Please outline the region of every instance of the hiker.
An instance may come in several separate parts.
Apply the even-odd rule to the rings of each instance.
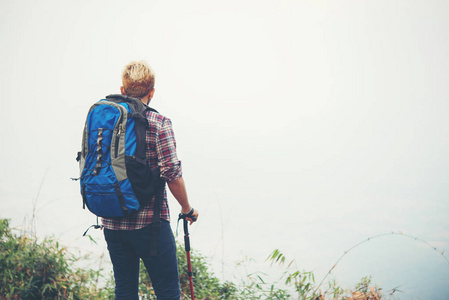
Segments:
[[[151,280],[157,299],[180,299],[180,291],[175,240],[170,225],[170,216],[165,187],[160,205],[160,227],[157,239],[157,252],[155,256],[150,255],[152,243],[155,244],[151,236],[155,197],[147,204],[138,210],[135,214],[125,218],[102,218],[104,233],[113,267],[115,282],[115,299],[138,299],[138,288],[140,259],[142,259]],[[198,219],[198,211],[191,207],[187,195],[180,162],[177,157],[175,140],[171,120],[154,111],[147,111],[146,116],[149,123],[149,129],[146,133],[146,156],[153,168],[159,167],[160,175],[166,182],[170,191],[181,207],[181,213],[188,216],[187,219],[191,224]],[[145,105],[149,105],[154,94],[155,74],[145,61],[132,62],[125,67],[122,76],[121,94],[141,100]]]

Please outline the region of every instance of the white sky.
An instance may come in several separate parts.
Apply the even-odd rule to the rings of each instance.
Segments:
[[[381,233],[400,230],[428,241],[440,249],[449,249],[449,158],[448,83],[449,75],[449,4],[445,1],[47,1],[0,1],[3,16],[0,20],[0,78],[3,131],[1,147],[0,216],[14,219],[19,225],[25,215],[30,217],[31,205],[43,180],[38,203],[38,232],[53,234],[71,243],[94,220],[89,213],[81,210],[77,184],[67,180],[78,175],[74,157],[80,146],[82,126],[89,106],[107,94],[119,92],[121,69],[131,60],[146,59],[157,72],[156,91],[153,106],[172,119],[192,204],[201,210],[201,220],[192,229],[197,249],[210,256],[218,274],[223,261],[229,273],[242,254],[262,260],[277,247],[307,270],[314,270],[318,281],[344,251],[365,238]],[[336,280],[350,286],[363,276],[372,274],[385,290],[402,284],[404,300],[414,297],[441,299],[449,293],[449,265],[437,253],[414,241],[408,242],[396,237],[377,240],[345,258],[334,272]],[[175,201],[171,201],[173,217],[178,211]]]

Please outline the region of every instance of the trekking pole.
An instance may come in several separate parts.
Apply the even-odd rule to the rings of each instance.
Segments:
[[[191,299],[195,300],[194,293],[191,262],[190,251],[190,243],[188,227],[188,221],[187,219],[188,215],[185,215],[181,213],[179,214],[178,223],[180,219],[183,219],[184,235],[185,249],[187,257],[187,262],[188,272],[187,272],[189,279],[190,283],[190,287]],[[195,217],[192,217],[193,220],[195,220]]]

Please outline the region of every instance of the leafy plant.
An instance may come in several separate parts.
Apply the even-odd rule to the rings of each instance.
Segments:
[[[379,300],[382,298],[381,289],[378,287],[372,287],[371,285],[372,277],[370,276],[366,276],[362,278],[360,282],[356,284],[354,293],[352,291],[352,296],[347,300]]]
[[[296,266],[295,261],[291,260],[288,264],[284,273],[281,278],[285,278],[284,284],[288,287],[293,287],[294,291],[298,294],[298,299],[315,299],[320,297],[314,291],[315,278],[313,273],[304,271],[295,270],[291,270],[293,266]],[[270,254],[270,256],[266,259],[272,263],[270,264],[277,263],[280,265],[285,265],[286,257],[277,249]],[[286,297],[281,299],[287,299]]]
[[[195,251],[191,251],[191,255],[192,273],[195,297],[199,299],[238,299],[233,297],[237,289],[233,283],[227,282],[221,283],[210,270],[210,267],[204,257]],[[190,284],[187,272],[187,260],[183,245],[178,244],[177,247],[178,267],[179,271],[182,299],[190,299]],[[156,299],[156,298],[150,279],[141,260],[140,269],[140,278],[139,287],[141,299]]]
[[[60,247],[58,242],[48,238],[40,242],[33,236],[18,236],[12,233],[9,227],[9,220],[0,219],[0,273],[2,277],[0,284],[0,299],[86,299],[90,298],[103,299],[108,299],[110,294],[108,289],[98,289],[96,284],[101,276],[101,270],[96,271],[79,269],[73,270],[71,266],[77,259],[67,253],[66,248]]]
[[[2,277],[0,281],[0,300],[17,299],[114,299],[114,280],[110,273],[106,278],[102,270],[86,270],[73,267],[79,259],[72,255],[56,241],[48,237],[40,241],[34,236],[23,234],[19,236],[12,233],[8,220],[0,219],[0,273]],[[191,257],[195,295],[197,299],[212,300],[226,299],[231,300],[243,299],[248,300],[281,300],[290,299],[313,300],[335,299],[348,300],[375,300],[386,299],[379,287],[372,287],[372,277],[363,277],[353,291],[345,291],[335,282],[329,282],[329,288],[323,294],[315,284],[314,273],[298,269],[294,260],[289,260],[276,248],[267,259],[271,264],[283,267],[284,271],[278,280],[267,280],[267,273],[257,272],[246,275],[238,284],[228,281],[222,282],[212,273],[205,257],[192,249]],[[190,285],[187,273],[187,265],[186,254],[182,245],[178,244],[177,251],[182,300],[190,299]],[[140,298],[149,300],[156,299],[150,280],[143,264],[141,262],[139,288]],[[390,295],[400,290],[394,288]]]

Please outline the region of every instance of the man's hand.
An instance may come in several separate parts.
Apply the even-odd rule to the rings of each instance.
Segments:
[[[183,210],[181,210],[181,214],[187,217],[185,218],[189,221],[190,225],[198,220],[199,214],[198,210],[194,209],[195,208],[190,208],[187,213]]]

